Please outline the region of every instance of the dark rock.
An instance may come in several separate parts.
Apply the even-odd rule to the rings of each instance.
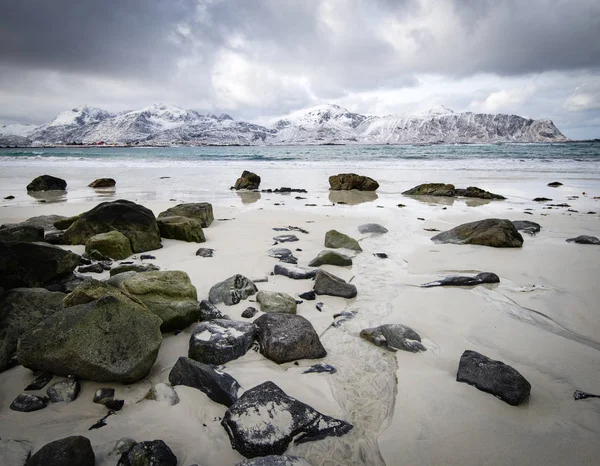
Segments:
[[[5,288],[26,287],[39,287],[55,283],[68,276],[72,276],[72,272],[79,264],[81,256],[54,246],[37,243],[15,242],[0,242],[0,282]]]
[[[515,406],[523,402],[530,394],[531,386],[529,382],[515,369],[499,361],[495,361],[479,353],[470,350],[466,350],[461,357],[457,374],[457,381],[467,383],[474,386],[480,390],[485,392],[490,393],[509,404]]]
[[[21,394],[11,403],[10,408],[15,411],[25,412],[29,412],[36,411],[41,409],[46,408],[47,404],[44,398],[40,397],[36,395],[26,394]]]
[[[319,338],[311,323],[303,317],[293,314],[272,313],[262,315],[253,322],[258,328],[258,337],[261,353],[266,357],[279,364],[300,359],[313,359],[325,357],[327,353],[323,347]]]
[[[357,294],[356,286],[347,283],[342,279],[320,269],[316,275],[313,291],[318,295],[325,295],[336,296],[346,298],[354,298]]]
[[[350,190],[355,189],[361,191],[373,191],[377,190],[379,186],[378,182],[368,177],[359,175],[352,173],[343,174],[333,175],[329,177],[330,190]]]
[[[335,251],[327,250],[322,250],[314,259],[310,261],[308,265],[311,267],[318,267],[322,265],[350,266],[352,265],[352,259],[348,256],[342,254]]]
[[[240,178],[237,179],[233,188],[234,190],[245,189],[253,190],[259,188],[261,180],[261,177],[254,173],[244,170]]]
[[[158,218],[177,216],[187,217],[199,221],[202,228],[206,228],[210,226],[214,219],[212,205],[207,202],[203,202],[199,203],[186,203],[175,206],[159,214]]]
[[[282,275],[292,279],[307,279],[314,278],[319,269],[317,268],[311,268],[300,266],[290,266],[283,263],[277,263],[274,267],[274,275]]]
[[[104,256],[116,260],[121,260],[133,255],[129,238],[119,231],[115,230],[104,233],[96,234],[88,239],[85,244],[85,249],[88,254],[94,249]]]
[[[15,196],[11,195],[9,195],[3,198],[3,199],[7,200],[11,200],[15,199]]]
[[[95,393],[93,398],[93,402],[99,404],[105,405],[109,401],[114,400],[115,388],[99,388]]]
[[[496,274],[487,272],[482,272],[473,277],[463,276],[452,276],[436,281],[431,282],[421,285],[421,287],[452,286],[473,286],[486,283],[491,284],[500,282],[499,278]]]
[[[114,411],[119,411],[123,408],[124,404],[124,400],[112,399],[113,400],[108,400],[104,403],[103,403],[109,410]]]
[[[356,240],[342,233],[335,230],[329,230],[326,234],[324,243],[325,247],[337,249],[338,248],[344,248],[360,252],[362,249]]]
[[[140,260],[155,260],[156,258],[155,256],[148,254],[143,254],[141,255],[140,256]]]
[[[228,374],[217,371],[209,365],[201,363],[185,357],[180,357],[171,371],[169,375],[169,382],[174,386],[179,385],[183,385],[198,389],[206,394],[213,401],[229,407],[238,399],[238,391],[240,387],[236,380]]]
[[[518,231],[522,231],[533,236],[541,231],[541,225],[535,222],[523,220],[518,220],[512,222],[515,227]]]
[[[214,253],[214,249],[208,248],[199,248],[196,252],[196,256],[207,258],[213,257]]]
[[[93,279],[91,279],[82,283],[63,299],[63,304],[65,308],[81,304],[85,304],[107,296],[112,296],[122,301],[126,302],[131,301],[142,308],[146,309],[146,306],[139,300],[133,296],[106,282]]]
[[[208,321],[216,319],[226,319],[227,317],[223,314],[221,312],[214,304],[207,300],[202,300],[199,307],[200,311],[199,318],[200,321]]]
[[[379,258],[384,259],[388,258],[388,255],[385,253],[373,253],[374,256]]]
[[[103,202],[92,209],[80,215],[64,233],[63,239],[70,244],[84,244],[93,236],[100,233],[105,233],[115,230],[119,231],[130,240],[132,252],[138,253],[161,248],[159,229],[154,215],[151,210],[133,202],[125,200],[118,200],[111,202]]]
[[[101,263],[95,263],[90,265],[81,266],[76,270],[80,273],[103,273],[105,269]]]
[[[209,301],[213,304],[223,303],[228,306],[234,305],[245,299],[249,296],[254,295],[258,290],[255,284],[245,277],[239,274],[237,274],[229,278],[212,286],[209,292]]]
[[[304,371],[303,370],[303,374],[310,373],[328,373],[333,374],[337,372],[336,368],[328,364],[319,363],[309,367],[309,368]]]
[[[552,199],[543,197],[537,197],[533,199],[533,201],[538,202],[545,202],[552,201]]]
[[[135,272],[140,273],[147,272],[151,272],[160,270],[160,268],[154,264],[150,263],[145,264],[130,264],[120,265],[110,269],[110,275],[111,277],[128,272]]]
[[[279,243],[294,242],[299,241],[298,237],[297,236],[292,234],[287,234],[289,235],[281,235],[273,237],[273,240],[279,242]]]
[[[165,442],[161,440],[155,440],[153,441],[146,441],[138,443],[127,452],[123,453],[117,465],[118,466],[177,466],[177,458]]]
[[[32,391],[39,390],[45,387],[52,379],[54,377],[52,373],[46,372],[40,374],[36,379],[25,388],[25,391]]]
[[[450,230],[442,232],[430,239],[437,243],[468,244],[472,244],[495,247],[522,247],[523,239],[511,221],[503,219],[487,219],[460,225]]]
[[[600,243],[600,239],[596,237],[592,236],[585,235],[581,235],[579,236],[574,238],[570,238],[566,240],[566,241],[570,243],[573,242],[579,244],[584,244],[599,245]]]
[[[563,185],[563,183],[556,181],[554,182],[548,183],[548,185],[546,186],[553,187],[558,187]]]
[[[52,226],[56,229],[61,230],[65,230],[69,228],[80,216],[81,215],[75,215],[77,216],[66,217],[62,217],[55,220],[52,224]]]
[[[190,337],[189,344],[188,357],[196,361],[207,364],[220,365],[243,356],[250,348],[256,337],[258,329],[254,324],[232,320],[216,319],[209,321],[199,323],[193,331]]]
[[[414,353],[426,351],[426,348],[422,345],[420,336],[412,329],[400,324],[385,324],[374,328],[369,328],[361,330],[360,337],[376,345],[393,351],[398,350],[402,350]]]
[[[157,356],[162,339],[160,331],[161,320],[142,307],[130,301],[119,300],[113,296],[107,296],[96,301],[68,308],[49,317],[20,340],[17,352],[17,356],[22,365],[33,370],[42,370],[65,376],[71,374],[77,377],[101,382],[116,381],[127,383],[135,382],[148,374]]]
[[[43,228],[20,224],[13,224],[11,225],[3,225],[0,229],[0,240],[7,241],[14,241],[31,242],[44,241],[44,230]]]
[[[30,457],[25,466],[95,466],[95,456],[90,441],[86,437],[80,436],[71,436],[48,443]]]
[[[299,297],[305,300],[314,300],[316,299],[316,295],[314,291],[310,290],[312,291],[309,291],[298,294]]]
[[[64,235],[62,231],[56,231],[53,231],[45,233],[43,241],[50,244],[56,245],[60,245],[67,244],[65,239],[64,241],[63,237]]]
[[[76,379],[70,378],[65,380],[58,382],[50,386],[47,390],[47,395],[51,402],[70,402],[74,401],[77,397],[80,390],[80,384]]]
[[[266,291],[262,290],[257,293],[257,301],[260,305],[261,312],[272,313],[278,312],[279,313],[296,314],[297,308],[296,300],[291,296],[285,293]]]
[[[251,459],[244,460],[235,466],[312,466],[308,462],[301,458],[296,456],[282,455],[270,455]]]
[[[258,311],[256,308],[252,307],[248,307],[242,312],[241,317],[246,318],[251,318],[255,316],[258,312]]]
[[[374,223],[370,223],[366,224],[363,224],[358,227],[358,231],[362,234],[366,234],[370,233],[377,234],[383,234],[389,232],[387,231],[389,230],[381,225]]]
[[[250,458],[269,455],[280,455],[284,453],[292,441],[296,444],[322,439],[330,436],[342,436],[351,430],[353,426],[347,422],[324,415],[305,404],[287,395],[276,385],[272,382],[268,381],[245,392],[236,403],[227,410],[221,423],[229,435],[232,447],[245,457]]]
[[[27,191],[42,191],[59,190],[61,191],[66,190],[67,184],[65,180],[55,177],[48,175],[43,175],[36,178],[30,182],[27,186]]]
[[[356,316],[356,311],[343,311],[343,312],[336,314],[333,315],[334,321],[331,325],[332,327],[336,328],[342,325],[343,323],[348,321],[352,319]]]
[[[89,428],[88,430],[91,430],[98,429],[107,425],[106,419],[115,413],[114,411],[109,411],[105,416],[100,419],[90,427]]]
[[[88,185],[88,187],[97,188],[106,188],[113,187],[116,185],[116,181],[114,179],[110,178],[99,178],[94,181]]]
[[[324,304],[323,302],[318,302],[316,305],[316,309],[320,312],[324,311],[323,310]]]
[[[596,397],[594,398],[600,398],[600,395],[597,395],[585,392],[579,390],[575,390],[573,394],[573,398],[577,401],[578,400],[590,398]]]
[[[18,339],[29,333],[47,318],[62,311],[64,294],[59,292],[51,292],[42,288],[19,288],[8,291],[0,297],[0,372],[9,368],[11,359],[17,350]]]
[[[461,196],[465,197],[492,200],[502,200],[506,199],[504,196],[492,193],[481,189],[477,187],[468,187],[465,189],[456,189],[455,192],[457,196]]]
[[[205,236],[200,221],[195,219],[181,216],[172,216],[168,217],[164,216],[158,218],[157,221],[161,236],[163,238],[179,240],[189,242],[201,243],[206,241]]]
[[[404,195],[423,195],[436,196],[453,197],[456,195],[455,188],[454,184],[434,183],[430,183],[426,184],[422,184],[412,188],[402,193]]]
[[[293,254],[291,250],[286,248],[273,248],[268,251],[269,257],[279,258],[281,262],[292,264],[297,264],[298,260]]]

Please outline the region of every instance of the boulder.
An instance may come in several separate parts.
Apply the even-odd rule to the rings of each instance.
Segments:
[[[438,234],[431,238],[434,243],[470,244],[497,247],[522,247],[523,241],[522,237],[510,220],[492,218],[468,223],[460,225],[450,230]]]
[[[45,286],[56,283],[68,276],[72,276],[72,272],[80,264],[80,256],[76,254],[57,247],[40,243],[14,242],[0,242],[0,282],[4,288],[27,287],[36,287]]]
[[[322,250],[314,259],[310,261],[308,265],[311,267],[318,267],[322,265],[350,266],[352,265],[352,259],[348,256],[342,254],[335,251],[327,250]]]
[[[297,456],[281,455],[269,455],[267,456],[259,457],[245,460],[237,464],[236,466],[312,466],[307,461]]]
[[[208,321],[216,319],[229,319],[213,304],[207,300],[201,300],[199,307],[200,311],[199,318],[200,321]]]
[[[258,328],[258,338],[261,353],[269,359],[279,364],[300,359],[315,359],[325,357],[327,353],[311,323],[302,316],[291,314],[274,313],[262,315],[253,322]]]
[[[337,249],[338,248],[344,248],[360,252],[362,249],[356,240],[342,233],[335,230],[329,230],[326,234],[324,243],[325,247]]]
[[[298,266],[291,266],[281,262],[274,265],[274,275],[282,275],[295,280],[300,279],[310,279],[315,277],[319,269],[318,268]]]
[[[357,294],[357,290],[355,285],[346,282],[342,279],[320,269],[316,276],[313,290],[318,295],[327,295],[348,298],[354,298]]]
[[[242,312],[241,317],[246,318],[251,318],[255,316],[258,312],[259,311],[255,308],[250,306],[251,307],[248,307]]]
[[[244,170],[240,178],[237,179],[233,188],[237,190],[241,189],[245,189],[254,190],[259,188],[261,180],[261,177],[254,173]]]
[[[175,206],[159,214],[158,218],[177,216],[181,216],[193,219],[199,221],[202,228],[206,228],[210,226],[214,219],[212,204],[205,202],[200,203],[186,203]]]
[[[115,388],[99,388],[95,393],[93,398],[93,402],[99,404],[105,405],[109,402],[114,400]]]
[[[269,257],[278,258],[282,262],[292,264],[297,264],[298,260],[293,254],[291,250],[286,248],[273,248],[268,250]]]
[[[129,450],[123,453],[116,466],[177,466],[177,458],[167,444],[161,440],[155,440],[153,441],[146,441],[138,443]]]
[[[416,186],[402,193],[404,195],[423,195],[436,196],[453,197],[456,195],[455,188],[454,184],[436,183],[429,183]]]
[[[102,263],[97,262],[92,264],[78,267],[77,272],[80,273],[102,273],[106,270],[105,269]]]
[[[504,196],[492,193],[484,190],[477,187],[472,187],[472,186],[465,189],[456,189],[456,195],[459,196],[474,198],[490,200],[502,200],[506,199]]]
[[[26,464],[28,466],[95,466],[95,455],[90,442],[86,437],[80,436],[71,436],[51,442],[45,445],[33,455],[29,459]]]
[[[535,222],[524,220],[518,220],[512,222],[515,227],[518,231],[522,231],[533,236],[541,231],[541,225]]]
[[[220,365],[243,356],[248,351],[255,339],[257,334],[257,327],[251,323],[220,319],[217,319],[205,322],[202,322],[196,326],[191,335],[189,343],[188,357],[199,362],[207,364]]]
[[[18,440],[3,438],[5,439],[0,440],[0,464],[8,466],[24,466],[30,456],[32,449],[31,442],[26,440]]]
[[[379,224],[373,223],[367,223],[369,224],[365,224],[358,226],[358,231],[362,234],[366,234],[370,233],[377,234],[384,234],[388,232],[388,229]]]
[[[198,362],[188,358],[180,357],[169,374],[169,381],[173,386],[180,385],[188,386],[199,390],[206,394],[209,398],[215,402],[230,407],[238,398],[238,391],[241,388],[235,379],[226,373],[215,370],[212,366]]]
[[[531,389],[530,383],[516,370],[500,361],[493,360],[477,352],[470,350],[466,350],[461,357],[457,374],[457,381],[466,383],[474,386],[480,390],[491,394],[511,405],[515,406],[521,403],[529,396]]]
[[[70,402],[74,401],[77,397],[79,393],[80,389],[80,384],[76,379],[72,378],[67,379],[56,383],[47,388],[47,395],[51,402]]]
[[[26,394],[21,394],[11,403],[10,408],[12,410],[22,412],[30,412],[35,411],[46,408],[47,404],[45,399],[36,395]]]
[[[92,209],[80,215],[68,228],[63,235],[63,240],[69,244],[85,244],[89,238],[100,233],[105,233],[116,230],[129,238],[133,252],[138,253],[161,248],[159,229],[154,215],[152,211],[143,206],[127,200],[118,200],[110,202],[103,202]]]
[[[30,182],[27,186],[27,191],[40,191],[61,190],[66,190],[67,184],[65,180],[55,177],[48,175],[43,175],[36,178]]]
[[[119,265],[110,269],[110,276],[112,277],[129,272],[142,273],[147,272],[157,271],[161,269],[156,265],[151,263],[145,263],[143,264],[127,264]]]
[[[34,242],[44,241],[44,228],[20,224],[13,224],[11,225],[3,225],[0,229],[0,240],[5,241],[11,241]]]
[[[63,310],[62,302],[65,294],[58,292],[51,292],[42,288],[17,288],[8,291],[0,297],[0,372],[9,368],[9,363],[17,349],[18,340],[38,326],[43,320]]]
[[[499,283],[500,281],[499,277],[494,273],[488,272],[482,272],[473,277],[465,276],[455,276],[447,277],[443,279],[423,284],[421,287],[452,286],[473,286],[481,284],[490,284]]]
[[[85,242],[85,251],[89,254],[91,251],[96,250],[104,256],[108,257],[114,260],[121,260],[125,259],[133,254],[131,247],[130,240],[122,233],[116,230],[98,234],[91,237]]]
[[[78,286],[70,293],[63,298],[63,306],[66,308],[91,302],[107,296],[112,296],[125,302],[130,302],[137,304],[141,310],[147,310],[146,306],[136,297],[104,281],[91,279],[82,283]]]
[[[25,389],[25,391],[38,390],[43,388],[53,379],[54,375],[48,372],[44,372],[34,379],[34,381],[28,385]]]
[[[400,324],[386,324],[373,328],[369,328],[361,330],[360,337],[376,345],[393,351],[402,350],[414,353],[426,351],[426,348],[422,345],[420,336],[412,329]]]
[[[88,187],[95,188],[106,188],[113,187],[116,185],[116,181],[114,179],[110,178],[99,178],[89,184]]]
[[[214,253],[214,249],[208,248],[199,248],[196,252],[196,256],[198,256],[208,258],[213,257]]]
[[[122,290],[135,297],[145,305],[149,311],[156,315],[162,320],[161,331],[166,332],[182,329],[199,320],[200,312],[196,289],[191,283],[189,276],[184,271],[155,271],[138,273],[120,282],[118,286]]]
[[[212,286],[209,292],[209,301],[213,304],[223,303],[228,306],[234,305],[245,299],[249,296],[254,295],[258,290],[255,284],[247,278],[239,274],[237,274],[229,278]]]
[[[65,376],[72,374],[76,377],[101,382],[113,381],[127,383],[134,382],[146,376],[152,367],[157,356],[162,340],[160,329],[161,319],[133,303],[121,301],[111,295],[92,302],[68,308],[49,317],[20,340],[17,352],[17,356],[22,365],[36,371],[46,371]]]
[[[280,455],[284,453],[292,441],[297,444],[320,439],[331,436],[340,436],[346,434],[354,427],[347,422],[329,417],[315,410],[311,407],[289,396],[272,382],[267,381],[245,392],[226,412],[221,423],[227,432],[233,448],[247,458],[271,455]]]
[[[355,189],[361,191],[373,191],[377,190],[379,186],[378,182],[368,177],[359,175],[353,173],[343,174],[333,175],[329,177],[330,190],[350,190]]]
[[[585,235],[581,235],[579,236],[574,238],[570,238],[566,240],[566,241],[570,243],[573,242],[579,244],[584,244],[599,245],[600,243],[600,239],[596,237],[592,236]]]
[[[297,306],[295,298],[285,293],[266,291],[259,291],[256,297],[257,301],[260,305],[260,311],[267,313],[277,313],[296,314]]]
[[[200,222],[196,219],[180,216],[171,216],[167,217],[158,217],[157,222],[159,227],[160,233],[163,238],[179,240],[189,242],[201,243],[206,241],[204,233]]]

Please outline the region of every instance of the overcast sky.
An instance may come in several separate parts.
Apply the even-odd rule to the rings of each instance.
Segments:
[[[61,111],[85,104],[115,112],[162,102],[207,112],[226,112],[238,119],[263,123],[295,110],[323,103],[336,103],[358,113],[380,115],[425,110],[440,103],[456,111],[512,113],[533,118],[549,118],[570,138],[600,138],[600,0],[18,0],[0,0],[0,122],[44,123]]]

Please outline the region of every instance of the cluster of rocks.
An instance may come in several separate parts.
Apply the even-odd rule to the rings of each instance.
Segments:
[[[489,192],[477,187],[457,188],[452,184],[438,183],[428,183],[426,184],[422,184],[403,192],[402,194],[412,196],[424,196],[463,197],[476,198],[490,200],[500,200],[507,199],[503,196]]]

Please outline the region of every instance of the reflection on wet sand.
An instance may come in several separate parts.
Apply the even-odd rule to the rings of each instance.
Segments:
[[[476,207],[486,205],[493,201],[489,199],[471,198],[465,198],[465,202],[468,207]]]
[[[443,196],[419,195],[417,196],[405,196],[412,199],[428,204],[435,204],[447,206],[452,206],[455,200],[453,197]]]
[[[367,202],[371,202],[378,199],[377,193],[370,191],[360,191],[356,190],[344,191],[337,191],[331,190],[329,193],[329,200],[333,203],[343,203],[351,205],[355,205]]]
[[[114,187],[108,187],[104,188],[94,188],[94,191],[97,197],[114,197],[116,193],[116,188]]]
[[[243,204],[248,204],[256,202],[261,199],[261,193],[257,191],[238,191],[236,192],[239,197],[240,197]]]
[[[66,202],[67,190],[53,190],[51,191],[28,191],[27,194],[37,200],[42,202],[51,203]]]

